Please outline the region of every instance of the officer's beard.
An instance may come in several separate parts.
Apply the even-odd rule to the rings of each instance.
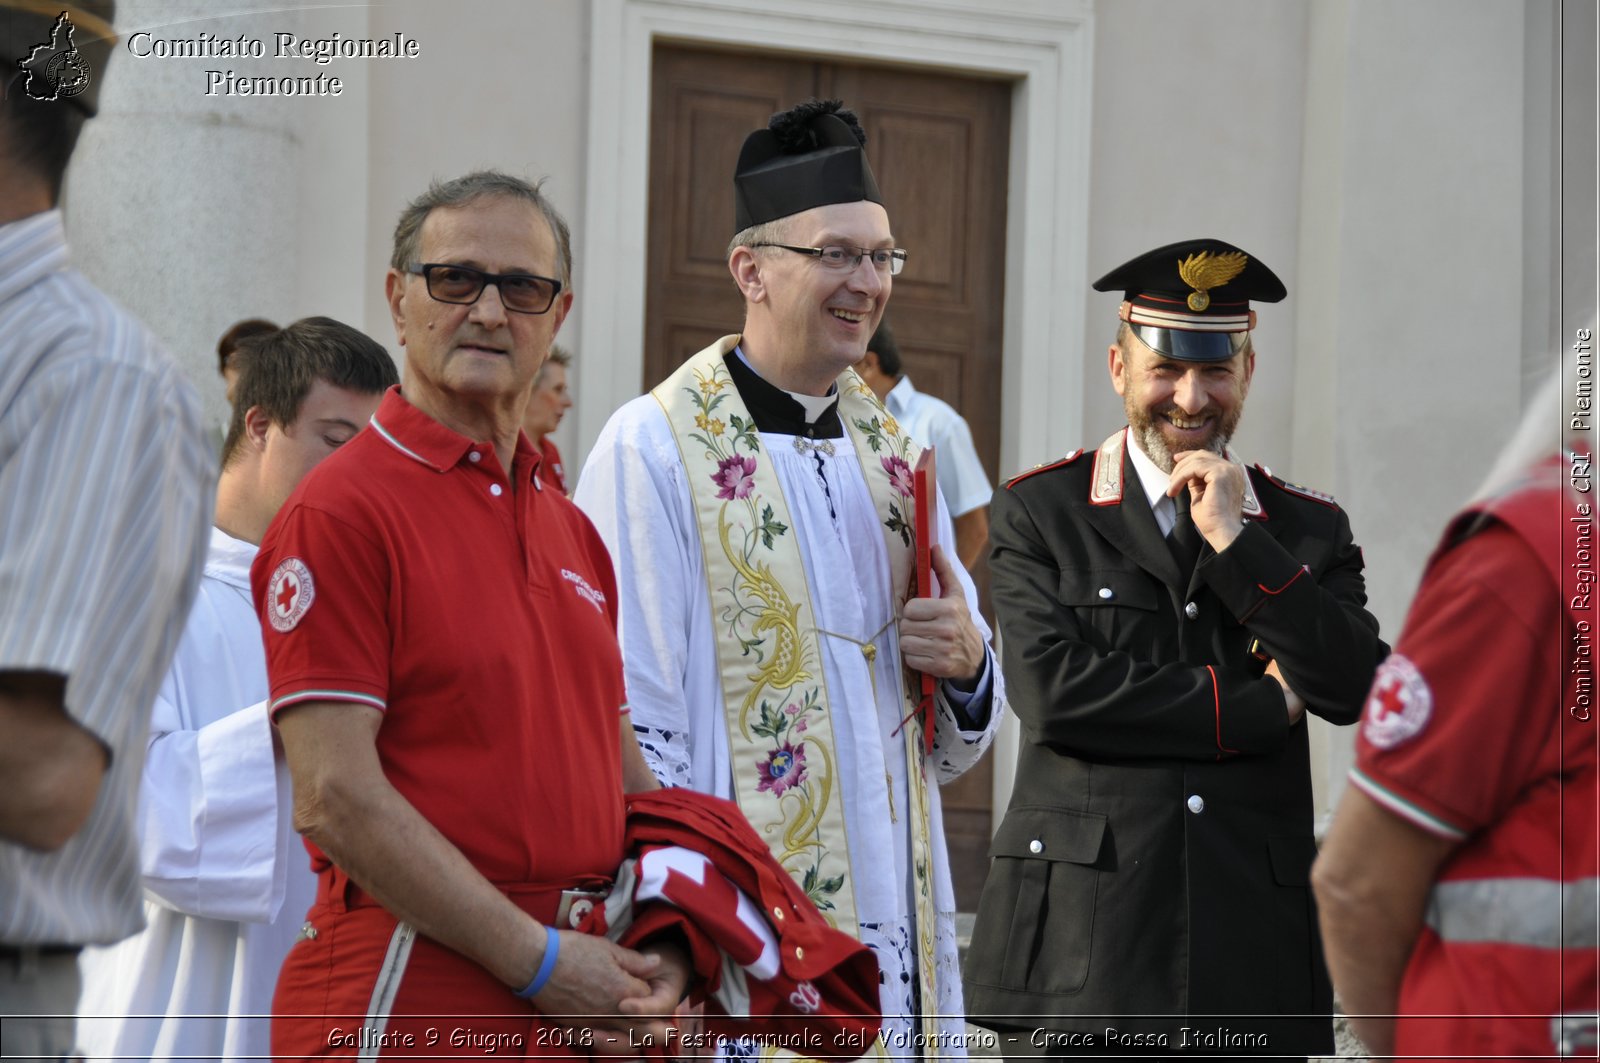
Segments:
[[[1188,441],[1169,440],[1162,432],[1166,424],[1164,417],[1180,412],[1173,407],[1153,412],[1147,407],[1136,404],[1132,396],[1128,395],[1124,397],[1126,416],[1134,439],[1147,456],[1164,472],[1171,473],[1175,465],[1174,446],[1183,451],[1200,449],[1222,455],[1236,430],[1243,410],[1243,399],[1214,422],[1210,434],[1198,445]]]

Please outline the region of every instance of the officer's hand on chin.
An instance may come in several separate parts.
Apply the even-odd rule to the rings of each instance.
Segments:
[[[1191,497],[1191,516],[1200,533],[1216,552],[1221,553],[1243,530],[1243,503],[1246,475],[1242,467],[1211,451],[1186,451],[1174,454],[1174,463],[1167,494],[1175,498],[1180,490],[1189,490]]]

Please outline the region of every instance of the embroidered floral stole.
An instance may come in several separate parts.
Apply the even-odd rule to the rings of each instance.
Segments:
[[[830,702],[804,564],[781,485],[723,359],[740,338],[730,335],[693,356],[652,392],[671,424],[694,500],[714,621],[736,800],[773,852],[832,924],[859,936]],[[839,379],[839,415],[850,436],[886,536],[897,619],[910,592],[915,554],[911,467],[919,450],[852,370]],[[915,684],[900,679],[910,812],[908,823],[917,903],[915,931],[925,1036],[937,1033],[931,839],[921,724],[915,711]],[[877,646],[858,643],[871,670]]]

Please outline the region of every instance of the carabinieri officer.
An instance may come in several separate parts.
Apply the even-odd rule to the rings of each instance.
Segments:
[[[1383,647],[1365,601],[1362,558],[1343,510],[1329,497],[1287,484],[1260,466],[1247,467],[1230,449],[1255,365],[1250,301],[1277,302],[1287,294],[1277,276],[1251,255],[1217,239],[1172,244],[1139,256],[1100,279],[1094,288],[1126,292],[1107,366],[1129,422],[1099,445],[1015,478],[997,492],[993,507],[994,599],[1003,636],[1004,669],[1024,731],[1011,804],[995,841],[965,977],[973,1021],[1017,1033],[1016,1049],[1048,1055],[1182,1050],[1301,1055],[1331,1052],[1331,997],[1307,877],[1315,850],[1306,711],[1340,725],[1355,722]]]

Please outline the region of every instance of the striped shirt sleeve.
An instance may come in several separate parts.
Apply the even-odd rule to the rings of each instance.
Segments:
[[[196,533],[208,515],[201,511],[208,496],[209,459],[199,441],[182,439],[169,428],[176,414],[168,375],[135,365],[77,361],[56,369],[18,396],[4,424],[6,458],[0,471],[0,625],[0,669],[49,671],[69,677],[67,708],[86,727],[117,748],[121,699],[100,696],[104,659],[153,659],[169,636],[166,621],[185,606],[194,587]]]
[[[143,326],[70,269],[58,211],[0,226],[0,671],[49,671],[66,677],[65,709],[105,743],[111,758],[88,822],[59,850],[45,854],[0,840],[0,940],[8,943],[93,944],[117,941],[142,925],[134,816],[143,750],[155,694],[176,647],[203,565],[216,471],[193,389]]]

